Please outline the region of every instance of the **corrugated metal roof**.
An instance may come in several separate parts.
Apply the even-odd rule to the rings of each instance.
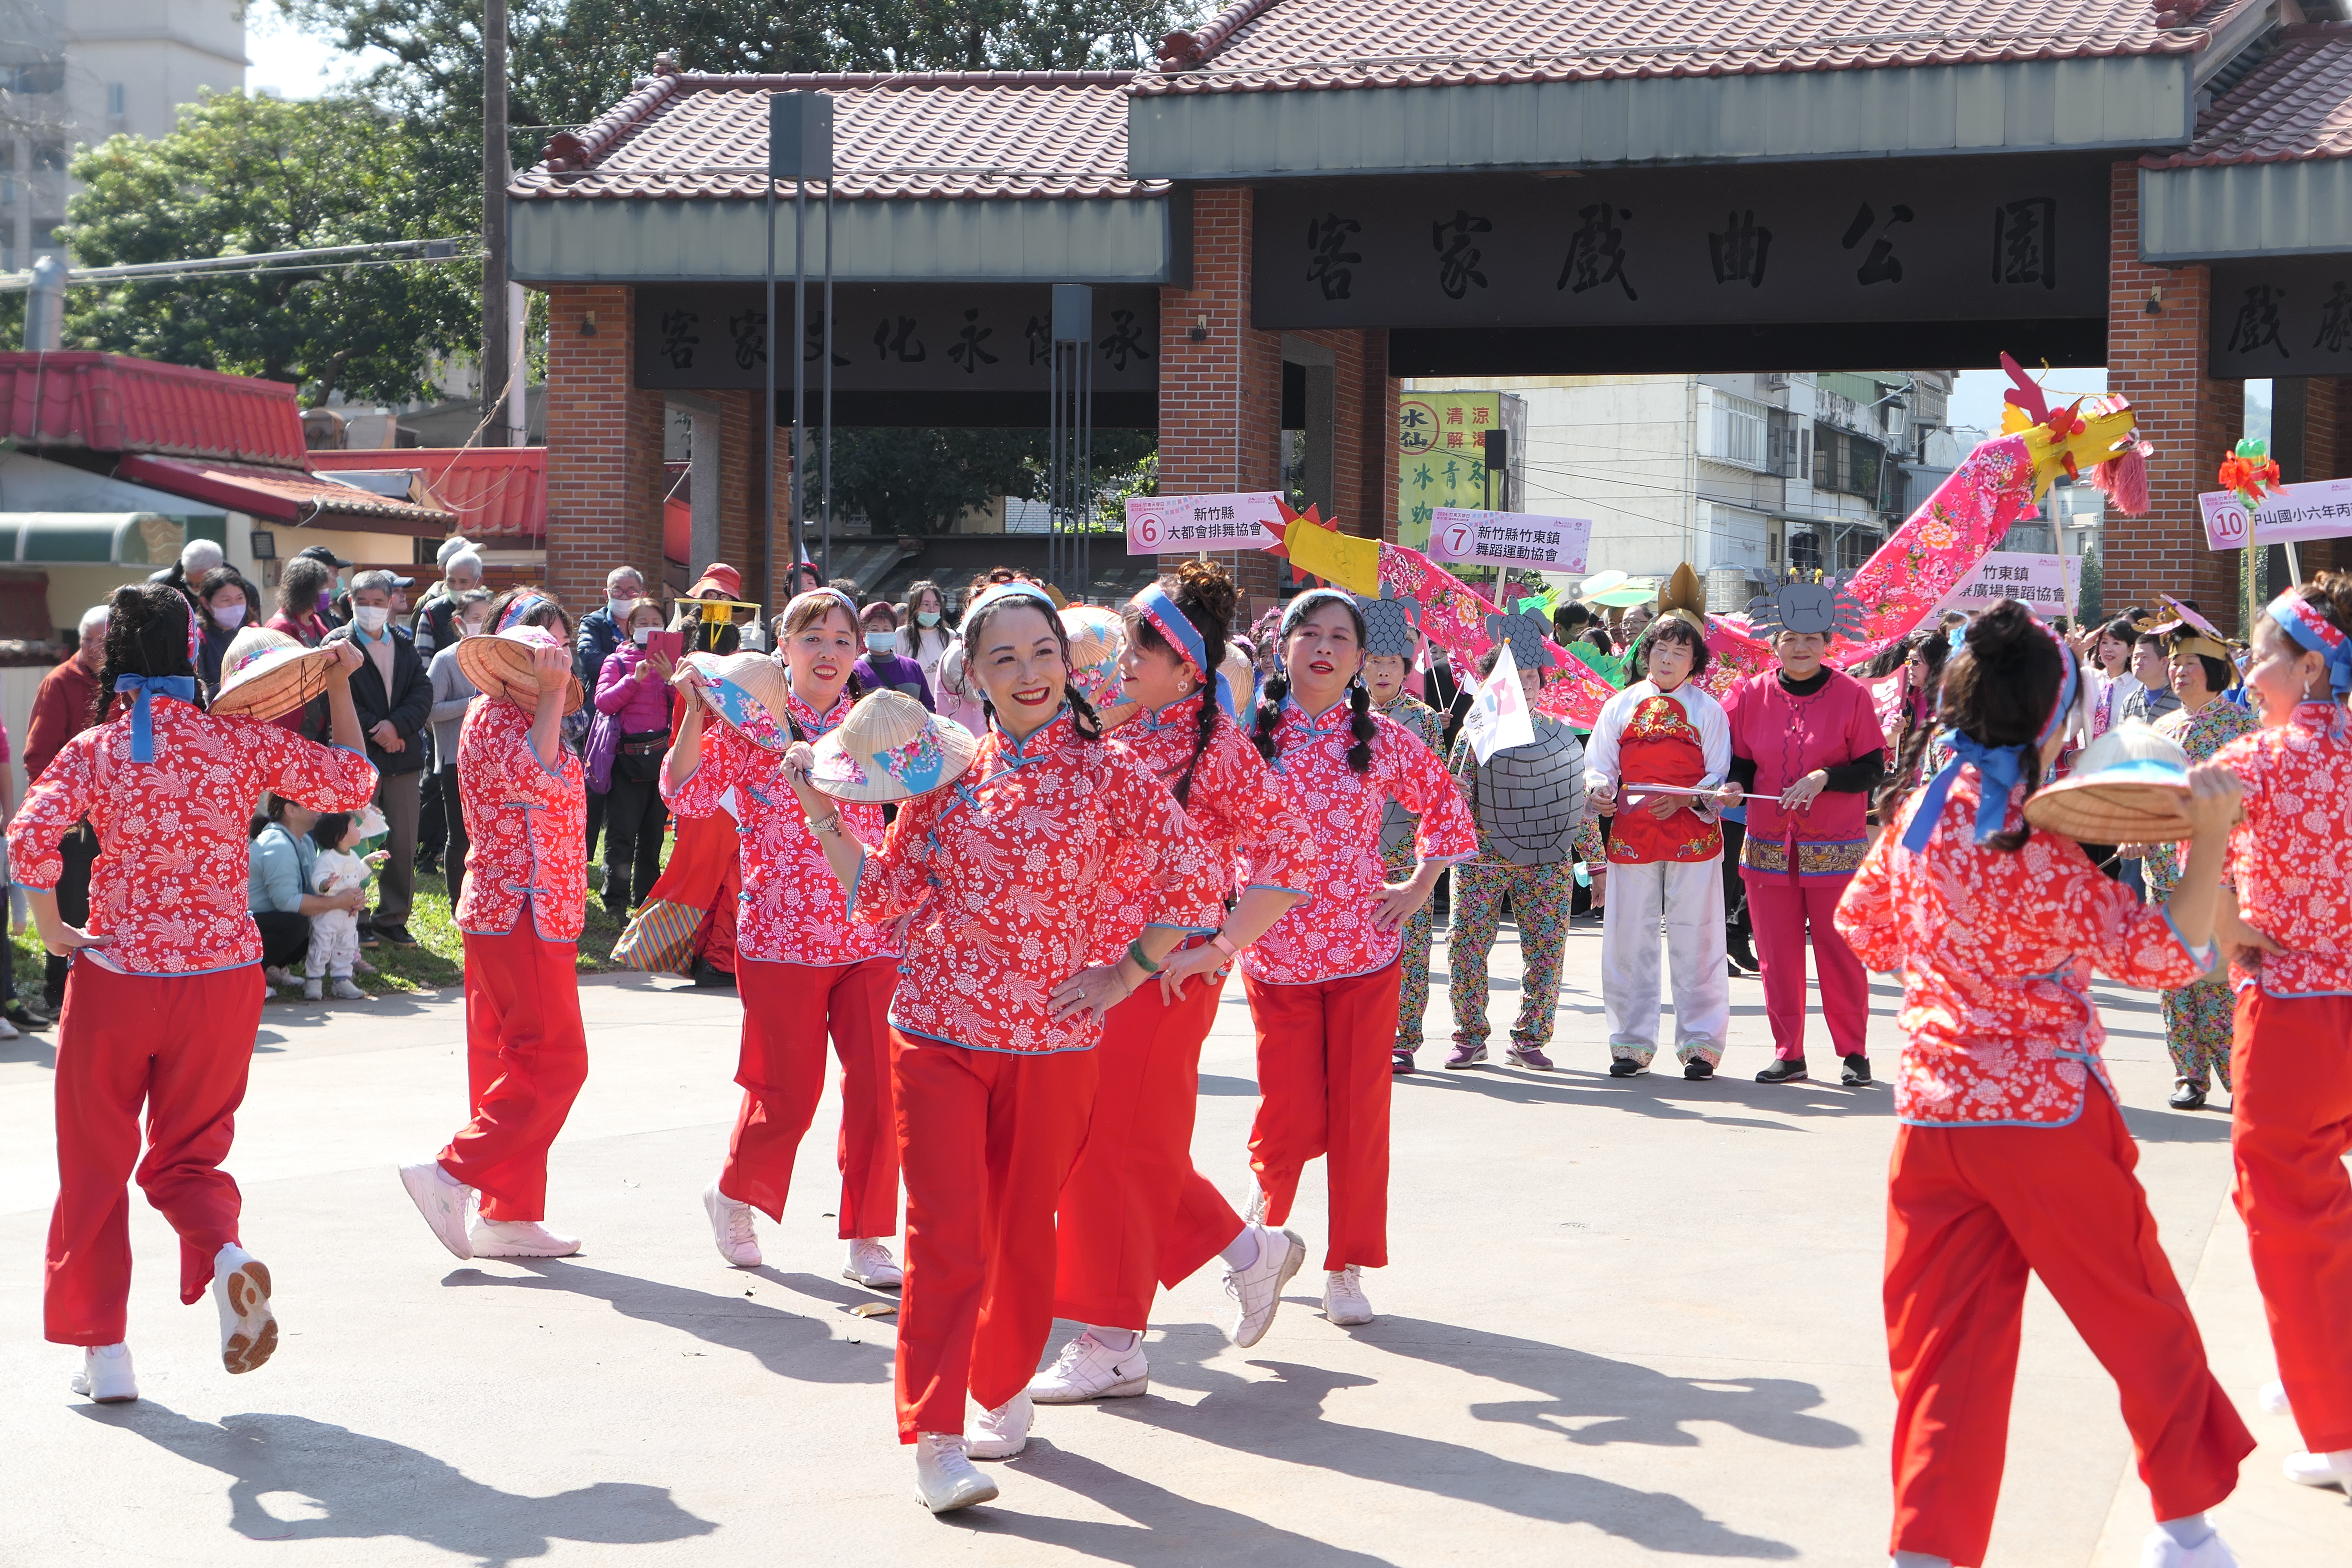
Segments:
[[[2200,116],[2196,140],[2176,153],[2142,158],[2145,169],[2168,169],[2352,157],[2352,23],[2301,24],[2283,29],[2273,50]]]
[[[2189,54],[2203,47],[2206,36],[2189,24],[2208,0],[2163,6],[2145,0],[1769,0],[1729,7],[1708,0],[1522,0],[1508,5],[1432,6],[1420,0],[1241,0],[1197,32],[1171,34],[1160,48],[1160,69],[1139,75],[1128,90],[1136,96],[1747,75],[2068,59],[2136,54]]]
[[[763,198],[766,193],[769,93],[818,89],[834,94],[836,195],[843,199],[1023,198],[1127,196],[1165,189],[1127,178],[1125,91],[1129,71],[735,75],[679,74],[652,77],[587,128],[551,139],[540,164],[520,174],[508,189],[520,201],[638,198]]]
[[[313,468],[353,479],[362,473],[415,474],[433,503],[454,515],[451,531],[474,540],[543,540],[546,531],[546,450],[544,447],[314,451],[310,454]]]
[[[294,469],[132,453],[117,465],[115,477],[159,490],[291,526],[342,527],[360,531],[402,533],[428,537],[446,534],[457,519],[451,511],[384,499],[367,490]]]
[[[95,351],[0,352],[0,407],[6,418],[5,435],[26,446],[196,458],[300,468],[306,458],[296,386]]]

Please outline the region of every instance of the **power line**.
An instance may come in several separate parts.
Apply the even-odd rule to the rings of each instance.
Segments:
[[[478,237],[376,242],[162,262],[68,269],[63,282],[68,286],[155,277],[170,277],[208,272],[301,269],[319,270],[318,266],[263,267],[267,263],[321,263],[337,257],[371,257],[388,252],[421,253],[390,258],[408,262],[467,261],[478,257]],[[33,281],[31,271],[0,275],[0,292],[28,290]]]

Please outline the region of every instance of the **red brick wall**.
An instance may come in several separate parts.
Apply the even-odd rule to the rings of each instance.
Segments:
[[[632,564],[653,580],[659,575],[662,557],[662,400],[658,393],[641,393],[633,386],[633,300],[625,287],[559,286],[549,289],[549,382],[546,404],[548,454],[548,585],[575,617],[601,604],[605,574],[616,565]]]
[[[720,510],[719,528],[719,559],[746,574],[747,582],[753,554],[752,541],[761,515],[761,487],[759,479],[764,468],[764,452],[761,440],[765,403],[762,392],[734,391],[709,394],[722,405],[720,461]]]
[[[2225,630],[2242,619],[2237,555],[2207,549],[2197,494],[2213,486],[2216,469],[2242,430],[2242,384],[2204,375],[2210,298],[2210,272],[2205,267],[2158,268],[2140,261],[2137,165],[2127,162],[2113,165],[2108,371],[2110,388],[2131,400],[2142,436],[2157,448],[2149,463],[2151,509],[2146,516],[2130,520],[2110,510],[2105,525],[2103,605],[2111,614],[2130,605],[2154,605],[2159,591],[2194,599]],[[2161,290],[2161,310],[2147,310],[2151,290]]]

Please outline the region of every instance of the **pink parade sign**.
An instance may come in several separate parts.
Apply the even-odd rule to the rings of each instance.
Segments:
[[[1198,550],[1228,551],[1265,548],[1281,541],[1286,525],[1281,514],[1281,495],[1272,492],[1241,494],[1130,498],[1126,501],[1128,555],[1147,555]]]
[[[2264,545],[2309,540],[2352,536],[2352,479],[2332,479],[2285,485],[2264,498],[2251,520],[2241,499],[2232,491],[2202,492],[2199,497],[2210,548],[2216,552],[2246,548],[2251,521],[2253,543]]]

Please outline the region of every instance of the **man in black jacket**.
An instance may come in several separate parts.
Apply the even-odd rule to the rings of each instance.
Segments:
[[[407,631],[390,623],[396,580],[392,573],[379,570],[361,573],[352,582],[352,625],[336,635],[349,637],[366,657],[351,681],[354,705],[368,739],[366,752],[380,773],[375,800],[389,826],[389,858],[381,874],[381,889],[373,917],[362,920],[361,937],[363,946],[381,941],[404,946],[415,943],[405,926],[413,898],[421,784],[426,759],[425,733],[433,703],[429,677]]]

